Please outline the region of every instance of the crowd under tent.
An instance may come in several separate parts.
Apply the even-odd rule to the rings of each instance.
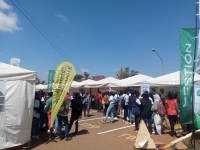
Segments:
[[[35,71],[31,71],[10,65],[3,63],[0,62],[0,71],[1,69],[0,78],[0,149],[5,149],[10,147],[14,147],[26,143],[30,140],[32,123],[33,113],[34,102],[35,90],[35,85],[36,73]]]
[[[171,73],[155,78],[149,80],[145,82],[142,83],[149,84],[151,88],[155,88],[157,93],[159,93],[161,88],[164,89],[164,94],[167,98],[167,93],[170,91],[172,91],[176,90],[179,94],[180,92],[180,71],[176,71],[176,72]],[[200,75],[196,73],[195,72],[194,81],[195,83],[200,82]]]

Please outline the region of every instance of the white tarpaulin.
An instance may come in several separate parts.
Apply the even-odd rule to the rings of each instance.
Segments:
[[[36,85],[36,90],[47,90],[48,85],[43,84],[40,84]]]
[[[120,80],[112,77],[109,77],[98,81],[97,81],[90,83],[84,85],[84,87],[89,88],[93,88],[106,87],[110,87],[112,82]]]
[[[133,76],[117,81],[112,82],[110,85],[112,87],[127,87],[134,86],[138,86],[138,83],[142,83],[148,81],[146,80],[152,79],[152,77],[140,74]]]
[[[149,80],[145,83],[149,83],[152,86],[179,86],[180,84],[180,71],[179,71],[165,75],[155,78]],[[196,81],[200,81],[200,75],[196,73],[195,74],[194,79],[195,83]]]
[[[6,64],[0,62],[0,71],[1,69],[0,76],[0,149],[4,149],[6,148],[13,147],[27,143],[30,139],[33,111],[34,104],[35,84],[36,72],[24,69],[10,65]]]
[[[90,79],[86,79],[88,80],[85,80],[81,82],[74,82],[71,84],[71,88],[84,88],[85,85],[89,84],[96,83],[96,81]]]

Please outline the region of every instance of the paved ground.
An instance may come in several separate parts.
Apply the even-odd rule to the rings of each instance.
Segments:
[[[102,117],[102,113],[99,113],[95,110],[91,110],[91,117],[83,117],[79,122],[79,132],[77,137],[73,137],[71,141],[60,140],[56,139],[57,143],[55,142],[51,142],[45,145],[44,143],[48,140],[48,133],[44,132],[44,131],[40,133],[40,138],[38,139],[33,139],[30,144],[31,149],[36,150],[62,150],[66,149],[71,150],[109,150],[113,149],[118,150],[129,150],[133,149],[133,145],[134,145],[137,134],[137,133],[132,130],[134,130],[134,126],[129,124],[125,124],[121,119],[113,123],[110,123],[102,124],[101,120],[103,116]],[[153,138],[156,144],[161,143],[167,144],[171,142],[172,140],[176,139],[175,137],[171,137],[167,131],[166,129],[165,131],[166,133],[161,136],[157,136],[153,134],[151,136],[152,140]],[[71,130],[70,136],[73,136],[74,128],[74,124]]]

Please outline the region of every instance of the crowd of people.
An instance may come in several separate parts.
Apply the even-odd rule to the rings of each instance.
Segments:
[[[111,123],[115,122],[120,116],[126,124],[135,124],[135,128],[134,131],[138,133],[140,121],[143,120],[147,126],[148,130],[150,134],[154,133],[156,135],[161,135],[163,132],[163,124],[165,124],[168,129],[171,129],[171,136],[175,136],[176,134],[174,129],[174,125],[179,122],[179,109],[180,97],[176,90],[168,92],[166,97],[164,94],[164,89],[160,89],[159,93],[156,93],[156,90],[153,88],[150,92],[146,91],[141,94],[137,91],[134,90],[130,91],[129,90],[121,91],[118,93],[113,91],[109,92],[107,91],[102,93],[102,95],[100,91],[98,94],[98,112],[101,112],[101,105],[102,106],[103,115],[106,117],[102,120],[104,124],[107,122],[108,116],[111,116]],[[191,125],[187,123],[187,132],[191,132]],[[153,129],[152,127],[153,124]]]
[[[65,97],[64,101],[61,107],[53,124],[53,126],[51,122],[52,98],[52,92],[48,93],[44,93],[43,91],[39,91],[35,93],[35,97],[33,117],[32,125],[31,138],[39,138],[39,134],[40,130],[47,129],[49,133],[54,131],[61,141],[63,138],[67,141],[72,139],[69,136],[73,123],[75,123],[75,129],[74,136],[77,136],[78,132],[78,123],[82,116],[86,117],[90,117],[90,109],[95,107],[95,103],[97,103],[97,112],[102,113],[104,117],[102,120],[103,123],[107,123],[110,116],[111,120],[110,123],[113,123],[120,118],[122,118],[123,122],[127,124],[135,124],[135,128],[134,131],[138,133],[140,121],[143,120],[147,126],[149,133],[152,134],[161,135],[163,131],[163,124],[164,120],[167,126],[171,127],[171,136],[175,136],[174,126],[179,118],[179,107],[180,97],[177,93],[177,91],[169,91],[166,98],[164,94],[164,89],[160,89],[160,93],[156,93],[156,89],[152,89],[151,92],[146,91],[141,94],[137,90],[128,91],[130,90],[121,91],[118,93],[114,91],[107,91],[103,92],[99,91],[96,97],[90,95],[88,91],[83,91],[79,93],[74,93],[70,97],[68,92]],[[68,113],[71,108],[71,117],[69,122],[68,120]],[[64,134],[62,133],[61,129],[64,124],[65,130]],[[151,126],[154,125],[154,128]],[[190,128],[187,129],[190,130]]]

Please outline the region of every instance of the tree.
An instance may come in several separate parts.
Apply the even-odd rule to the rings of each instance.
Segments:
[[[116,71],[116,75],[118,79],[122,79],[133,76],[137,75],[139,72],[134,70],[132,70],[130,71],[129,67],[125,67],[123,70],[123,68],[119,68],[121,69]]]
[[[84,76],[80,74],[76,74],[74,78],[74,81],[78,81],[77,82],[81,81],[82,78],[84,78]]]
[[[90,74],[89,74],[86,72],[84,72],[84,78],[87,79],[88,79]]]
[[[41,79],[37,77],[36,78],[36,82],[35,80],[36,85],[39,84],[45,84],[45,80],[41,81]]]

